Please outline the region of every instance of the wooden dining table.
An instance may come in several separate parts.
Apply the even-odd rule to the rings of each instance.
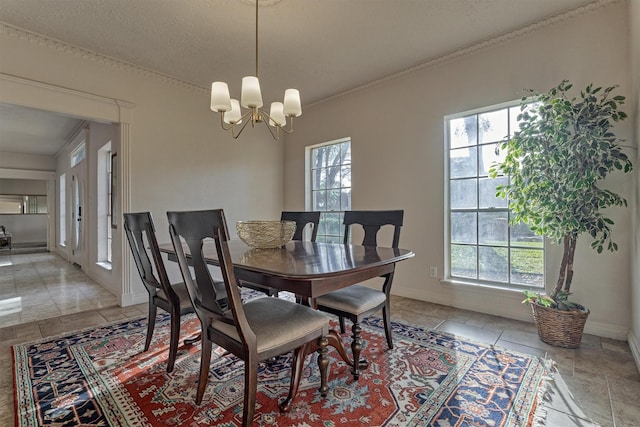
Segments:
[[[405,249],[372,246],[302,241],[290,241],[280,248],[266,249],[251,248],[239,240],[228,241],[236,278],[241,282],[254,283],[273,288],[279,291],[289,291],[313,307],[317,297],[376,277],[382,277],[389,281],[393,280],[396,264],[415,255],[412,251]],[[328,336],[329,344],[337,349],[343,360],[353,367],[353,362],[347,354],[339,334],[332,330]],[[203,243],[202,253],[207,263],[215,266],[219,265],[215,245],[213,241]],[[167,254],[170,261],[176,261],[175,249],[171,243],[160,244],[160,251]],[[362,360],[358,368],[363,369],[368,366],[366,360]]]

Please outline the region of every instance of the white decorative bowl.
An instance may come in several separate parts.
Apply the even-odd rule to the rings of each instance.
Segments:
[[[247,221],[237,221],[236,226],[238,237],[247,245],[254,248],[276,248],[280,247],[289,241],[294,235],[296,228],[296,223],[293,221],[272,221],[251,220]]]

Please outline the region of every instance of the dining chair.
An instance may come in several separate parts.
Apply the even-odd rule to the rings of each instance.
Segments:
[[[344,288],[319,297],[315,301],[319,310],[339,316],[341,332],[345,334],[345,317],[352,321],[352,345],[353,366],[352,373],[356,381],[359,377],[360,365],[360,355],[362,348],[360,324],[364,318],[382,309],[386,339],[389,349],[393,348],[392,334],[390,320],[390,291],[393,279],[393,271],[385,276],[381,291],[364,285],[355,285]],[[344,244],[348,244],[352,234],[353,226],[359,224],[364,230],[362,246],[378,246],[378,233],[382,227],[389,225],[393,227],[392,248],[398,248],[401,228],[403,224],[404,210],[388,210],[384,211],[344,211]]]
[[[329,320],[323,313],[306,306],[277,298],[253,298],[243,304],[228,246],[229,235],[223,210],[217,210],[167,212],[171,238],[177,257],[193,306],[202,326],[202,345],[200,369],[196,398],[197,405],[202,402],[207,383],[210,366],[212,344],[216,344],[244,360],[244,391],[243,426],[252,425],[256,402],[258,363],[294,350],[289,395],[280,405],[280,411],[289,412],[300,382],[305,356],[316,347],[321,380],[320,393],[323,398],[327,393],[328,358],[327,352]],[[221,304],[203,253],[205,242],[213,243],[228,297],[225,304]],[[191,277],[190,264],[195,274],[195,280]]]
[[[320,211],[283,211],[281,214],[281,220],[295,221],[296,225],[296,230],[291,240],[303,240],[303,233],[306,227],[310,224],[312,225],[310,242],[314,242],[316,241],[320,219]]]
[[[186,285],[182,283],[171,284],[168,277],[159,249],[155,233],[155,227],[150,212],[140,212],[138,213],[124,213],[124,227],[131,251],[141,279],[149,295],[147,332],[144,351],[149,349],[155,326],[157,311],[158,306],[170,314],[170,336],[169,357],[167,363],[167,372],[172,372],[176,359],[180,330],[181,316],[194,311],[188,296]],[[195,340],[185,340],[185,344],[192,344]]]

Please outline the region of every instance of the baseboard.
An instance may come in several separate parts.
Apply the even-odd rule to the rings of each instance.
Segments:
[[[139,294],[124,294],[119,297],[119,302],[121,307],[123,307],[140,304],[148,302],[148,295],[146,292]]]
[[[638,371],[640,372],[640,343],[637,339],[635,334],[631,329],[628,334],[627,340]]]
[[[482,288],[467,290],[466,289],[463,296],[458,295],[452,298],[451,295],[445,295],[433,292],[427,292],[418,289],[397,287],[392,290],[392,294],[400,296],[452,307],[528,322],[533,322],[533,320],[530,308],[520,302],[523,298],[521,293],[517,292],[506,292],[494,289]],[[486,302],[488,298],[493,301],[490,306]]]
[[[585,325],[584,333],[617,340],[626,341],[628,338],[629,328],[618,325],[611,324],[594,321],[588,319]]]
[[[413,288],[404,288],[399,286],[391,291],[395,295],[453,307],[527,322],[533,322],[531,311],[529,307],[521,303],[523,297],[520,292],[512,292],[490,288],[465,289],[462,291],[447,289],[448,292],[437,293]],[[588,334],[624,341],[628,339],[628,327],[588,320],[584,332]],[[443,285],[448,288],[455,285]]]

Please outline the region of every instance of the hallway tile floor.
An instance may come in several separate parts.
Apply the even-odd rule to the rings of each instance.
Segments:
[[[547,415],[545,426],[556,427],[640,427],[640,375],[626,342],[585,335],[581,347],[575,350],[553,347],[539,341],[534,324],[395,296],[392,299],[392,319],[465,337],[472,340],[554,360],[558,370],[554,373],[548,398],[544,404]],[[146,304],[121,308],[115,304],[117,299],[77,269],[52,253],[0,256],[0,426],[13,425],[13,391],[11,346],[89,327],[146,315]],[[20,298],[20,304],[6,302]]]

